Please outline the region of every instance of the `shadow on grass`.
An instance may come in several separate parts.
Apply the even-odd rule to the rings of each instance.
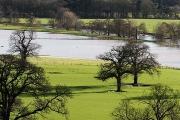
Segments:
[[[72,93],[72,95],[75,94],[73,95],[78,94],[85,94],[100,93],[111,93],[116,92],[116,85],[107,85],[109,86],[105,85],[104,85],[88,86],[90,85],[86,86],[67,86],[69,90],[70,89]],[[52,90],[52,91],[47,93],[46,95],[49,96],[54,96],[55,94],[55,90],[54,92],[55,87],[53,85]],[[32,95],[25,92],[26,93],[24,93],[20,96],[27,97],[31,97]]]
[[[92,93],[104,93],[111,92],[115,92],[115,90],[107,89],[112,87],[110,86],[112,86],[116,88],[114,85],[107,85],[109,86],[105,85],[107,86],[101,85],[98,85],[94,86],[68,86],[71,90],[73,94],[77,94]]]

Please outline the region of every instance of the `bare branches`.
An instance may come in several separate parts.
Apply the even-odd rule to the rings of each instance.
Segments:
[[[146,72],[151,75],[155,74],[153,73],[155,72],[159,74],[160,73],[157,68],[158,65],[159,67],[159,63],[155,60],[156,56],[155,55],[150,53],[149,48],[150,47],[144,44],[145,43],[141,43],[133,42],[132,41],[127,43],[123,46],[112,47],[112,49],[108,52],[103,53],[105,54],[101,54],[96,58],[109,62],[102,65],[97,77],[96,78],[104,81],[110,78],[116,78],[117,82],[117,91],[121,90],[121,79],[123,76],[127,76],[129,74],[133,74],[134,76],[134,85],[138,84],[137,79],[138,81],[138,75],[143,73]]]
[[[34,31],[32,30],[28,31],[24,30],[22,31],[15,31],[11,34],[9,44],[10,47],[9,50],[11,53],[16,53],[20,54],[20,55],[22,59],[22,60],[26,60],[27,57],[31,55],[33,55],[33,56],[38,54],[38,50],[42,47],[41,46],[33,41],[34,39],[35,41],[35,36],[36,36]]]
[[[1,120],[9,120],[9,118],[11,118],[15,120],[22,119],[34,118],[36,114],[40,114],[43,112],[49,113],[51,111],[57,112],[57,113],[65,115],[69,113],[68,112],[66,106],[66,102],[68,97],[71,97],[71,93],[69,89],[65,86],[60,86],[60,85],[53,87],[50,84],[44,73],[44,69],[40,67],[38,67],[26,61],[25,60],[22,64],[22,60],[12,55],[1,55],[0,58],[0,115],[3,119]],[[25,94],[32,97],[32,101],[29,101],[31,102],[25,104],[22,102],[20,96],[23,94]]]
[[[180,111],[179,106],[178,93],[175,91],[166,86],[160,85],[162,84],[158,84],[150,88],[150,93],[146,94],[143,95],[140,103],[138,104],[142,103],[145,105],[142,105],[147,107],[143,108],[140,109],[136,107],[138,106],[133,106],[132,102],[128,99],[122,100],[122,101],[118,107],[114,109],[114,110],[111,114],[114,119],[115,120],[167,120],[165,119],[172,120],[179,120],[180,118],[179,114],[180,114],[179,109]]]
[[[99,59],[110,62],[108,63],[104,63],[106,64],[101,65],[101,70],[99,72],[97,77],[96,78],[103,80],[103,81],[109,79],[107,78],[111,78],[115,77],[117,81],[117,92],[118,92],[122,91],[121,86],[121,79],[123,75],[128,73],[130,72],[129,69],[129,64],[127,60],[125,60],[129,57],[127,56],[128,50],[127,52],[124,46],[119,46],[117,47],[113,47],[110,51],[105,53],[98,56],[96,57]]]

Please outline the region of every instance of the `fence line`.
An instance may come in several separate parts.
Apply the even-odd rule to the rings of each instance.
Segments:
[[[77,63],[73,62],[75,63],[71,62],[32,62],[33,64],[40,65],[75,65],[80,66],[78,65],[87,66],[99,66],[102,64],[100,63]]]
[[[98,39],[94,37],[91,37],[87,38],[35,38],[38,39],[47,39],[60,40],[96,40]]]
[[[76,62],[78,63],[74,62],[36,62],[33,64],[40,65],[74,65],[81,66],[79,65],[86,66],[99,66],[103,64],[104,63],[82,63]],[[175,66],[177,67],[173,66],[160,66],[157,68],[166,69],[173,69],[180,70],[180,66]]]

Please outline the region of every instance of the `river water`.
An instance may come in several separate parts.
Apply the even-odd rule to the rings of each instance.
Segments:
[[[109,51],[112,47],[113,46],[123,45],[126,42],[114,40],[91,40],[92,38],[84,36],[80,36],[63,34],[52,34],[45,32],[38,32],[36,33],[37,37],[38,38],[34,41],[41,45],[42,45],[42,49],[39,52],[40,55],[46,55],[51,57],[68,58],[89,59],[96,59],[96,56],[105,52]],[[158,61],[164,66],[180,67],[180,48],[167,47],[161,46],[151,42],[147,42],[146,44],[150,46],[150,48],[151,52],[157,55],[157,61]],[[11,30],[0,30],[0,54],[4,54],[7,53],[8,47],[8,41],[12,32],[14,32]]]

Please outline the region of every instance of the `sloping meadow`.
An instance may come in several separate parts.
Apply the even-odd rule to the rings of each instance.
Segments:
[[[71,89],[73,94],[73,98],[68,100],[67,107],[69,111],[68,119],[73,120],[111,120],[112,118],[110,114],[119,103],[122,99],[126,99],[128,98],[133,99],[135,103],[139,100],[137,99],[145,93],[143,92],[149,92],[149,88],[153,85],[159,83],[166,85],[176,90],[179,90],[180,81],[178,76],[180,72],[180,70],[174,69],[161,68],[161,76],[153,75],[155,76],[150,76],[146,74],[140,75],[139,79],[139,83],[146,85],[142,86],[134,87],[129,84],[134,82],[132,76],[128,76],[128,77],[123,79],[123,90],[125,91],[120,93],[114,92],[116,89],[116,79],[110,79],[107,81],[103,82],[94,78],[96,76],[99,69],[99,65],[103,63],[103,61],[93,60],[86,60],[58,58],[38,57],[40,58],[30,58],[29,60],[35,64],[44,68],[46,72],[46,74],[50,81],[52,85],[58,84],[67,86]],[[48,116],[48,120],[54,120],[65,119],[65,117],[54,113],[52,113],[44,116]],[[24,101],[31,101],[30,97],[24,97]],[[135,104],[135,106],[140,107],[139,104]]]

